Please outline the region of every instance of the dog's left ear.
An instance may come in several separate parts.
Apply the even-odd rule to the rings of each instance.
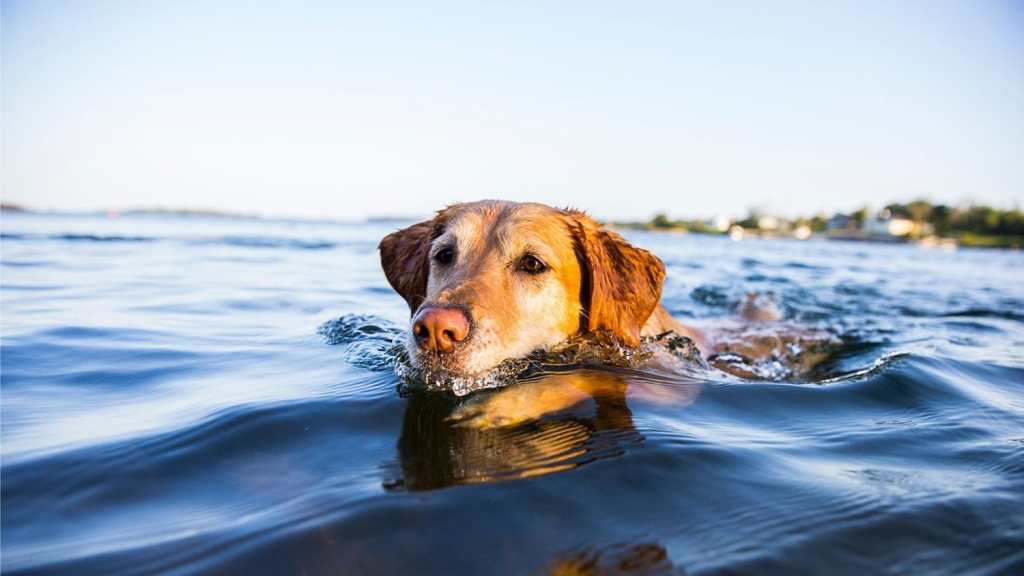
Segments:
[[[437,236],[436,219],[418,223],[410,227],[390,234],[383,239],[379,245],[382,267],[387,279],[396,292],[406,300],[413,313],[425,299],[429,274],[429,248],[431,243]]]
[[[572,228],[582,269],[583,287],[581,297],[587,320],[587,329],[591,331],[601,329],[609,330],[632,346],[639,346],[642,328],[659,303],[665,271],[662,261],[651,253],[633,246],[616,233],[603,230],[586,215],[574,213]]]

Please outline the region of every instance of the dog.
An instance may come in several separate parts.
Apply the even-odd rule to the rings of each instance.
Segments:
[[[382,266],[389,283],[408,303],[412,317],[406,345],[413,367],[463,376],[484,373],[508,359],[525,357],[535,351],[548,349],[579,333],[607,330],[628,346],[639,346],[641,336],[661,334],[669,330],[692,339],[703,354],[711,353],[711,342],[702,334],[675,321],[659,303],[665,271],[662,261],[650,252],[634,246],[614,232],[604,229],[584,212],[554,208],[540,204],[488,200],[449,206],[430,219],[386,236],[379,245]]]
[[[700,355],[699,364],[742,379],[807,381],[838,344],[836,334],[782,321],[782,311],[772,299],[753,294],[737,306],[737,318],[697,329],[677,322],[660,302],[666,266],[658,257],[609,231],[584,212],[537,204],[486,200],[449,206],[430,219],[384,237],[379,246],[385,277],[398,294],[408,302],[412,319],[404,344],[412,368],[443,381],[478,378],[487,382],[488,372],[507,362],[546,352],[578,335],[609,334],[627,348],[640,346],[642,337],[662,337],[673,332],[690,340]],[[482,426],[515,423],[563,410],[595,398],[595,379],[568,374],[548,375],[540,382],[504,388],[501,392],[469,401],[456,409],[451,418]],[[693,401],[692,389],[672,400],[682,404]]]
[[[643,338],[675,333],[689,339],[700,355],[715,369],[743,379],[803,381],[830,353],[828,347],[836,343],[836,335],[782,322],[782,311],[773,300],[753,294],[737,306],[737,318],[697,329],[677,322],[660,302],[666,266],[657,256],[633,245],[579,210],[555,208],[541,204],[486,200],[448,206],[432,218],[386,236],[379,245],[383,273],[396,292],[410,305],[411,321],[404,342],[410,365],[421,373],[457,379],[481,377],[506,362],[545,352],[578,336],[597,333],[608,334],[626,347],[639,347]],[[622,393],[620,384],[602,385],[607,378],[561,373],[471,399],[456,408],[450,419],[474,427],[514,424],[585,404],[609,392]],[[655,389],[641,394],[650,400],[686,405],[694,399],[694,388],[679,389],[669,399]]]

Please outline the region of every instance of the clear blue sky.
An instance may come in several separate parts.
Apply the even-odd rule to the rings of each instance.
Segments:
[[[183,207],[330,218],[427,214],[447,203],[493,197],[580,207],[603,219],[645,219],[662,210],[675,218],[744,213],[752,206],[787,214],[843,210],[923,197],[949,203],[972,201],[1010,208],[1024,199],[1024,3],[1016,1],[717,2],[652,1],[388,2],[113,1],[5,0],[2,4],[2,177],[1,199],[35,208]]]

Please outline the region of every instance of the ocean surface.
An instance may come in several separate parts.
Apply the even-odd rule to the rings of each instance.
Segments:
[[[467,429],[448,419],[465,404],[495,391],[467,395],[399,389],[391,343],[409,319],[406,304],[389,287],[378,265],[377,242],[404,223],[356,224],[145,215],[108,217],[4,213],[0,222],[0,314],[0,570],[5,574],[882,574],[1024,574],[1024,253],[980,249],[924,250],[916,246],[718,237],[624,231],[629,240],[661,256],[668,270],[663,302],[679,318],[707,322],[730,318],[749,293],[774,299],[790,324],[833,334],[839,343],[809,381],[744,379],[707,369],[700,376],[598,366],[565,367],[563,374],[618,382],[623,390],[570,410],[512,426]],[[521,384],[543,387],[543,376]]]

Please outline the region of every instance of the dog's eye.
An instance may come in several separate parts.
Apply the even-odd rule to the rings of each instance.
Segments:
[[[536,257],[531,255],[525,255],[520,262],[521,269],[532,274],[537,274],[546,270],[546,265]]]
[[[443,265],[447,265],[451,264],[454,260],[454,251],[448,247],[437,252],[434,257],[435,261]]]

